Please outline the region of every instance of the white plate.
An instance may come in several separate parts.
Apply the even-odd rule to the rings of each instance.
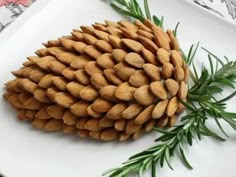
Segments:
[[[65,135],[58,133],[44,133],[39,131],[33,130],[29,124],[17,121],[15,113],[2,98],[0,105],[0,172],[9,177],[96,177],[101,176],[102,172],[110,168],[118,166],[131,155],[147,148],[154,144],[153,140],[157,135],[154,133],[144,136],[139,141],[124,143],[102,143],[89,140],[83,140],[78,137]],[[65,34],[69,34],[72,28],[76,28],[83,24],[88,25],[96,21],[101,22],[106,19],[117,20],[123,18],[111,9],[105,2],[97,0],[90,1],[76,0],[59,1],[53,0],[49,1],[45,0],[38,1],[0,35],[0,53],[1,59],[0,72],[0,81],[1,89],[0,96],[3,92],[3,84],[13,77],[9,72],[20,67],[26,56],[33,55],[33,51],[41,47],[40,43],[50,39],[54,39]],[[181,21],[178,35],[183,49],[187,49],[191,44],[201,40],[201,45],[206,47],[220,56],[226,55],[234,60],[236,55],[235,49],[236,33],[236,27],[201,9],[184,1],[168,0],[150,0],[151,13],[165,16],[165,26],[173,28],[178,21]],[[192,171],[187,170],[177,158],[173,159],[172,163],[176,170],[172,171],[166,167],[162,169],[158,168],[158,176],[161,177],[190,177],[204,177],[209,176],[220,177],[224,176],[231,177],[236,177],[236,160],[235,156],[236,152],[236,134],[229,130],[232,136],[227,142],[221,143],[206,137],[202,142],[195,141],[193,147],[187,147],[187,154],[194,167]],[[235,98],[229,105],[229,109],[233,111],[233,104],[236,100]],[[200,57],[198,61],[204,61],[205,59]]]

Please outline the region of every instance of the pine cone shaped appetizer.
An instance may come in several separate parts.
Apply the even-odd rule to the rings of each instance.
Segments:
[[[9,103],[15,108],[18,113],[18,119],[31,121],[33,127],[46,131],[62,131],[66,133],[77,133],[81,137],[85,137],[89,136],[95,139],[106,141],[116,140],[124,141],[130,138],[138,138],[142,133],[151,131],[154,126],[160,127],[173,126],[176,121],[176,115],[182,112],[184,107],[178,100],[186,100],[187,92],[187,87],[186,83],[189,76],[188,68],[183,59],[179,47],[178,41],[171,30],[165,31],[148,20],[143,23],[137,20],[134,24],[127,21],[120,21],[117,23],[105,20],[105,24],[97,23],[91,26],[81,26],[81,30],[73,30],[72,35],[62,37],[57,40],[51,40],[44,44],[45,48],[40,49],[35,52],[37,56],[28,57],[28,59],[19,70],[12,72],[16,79],[9,81],[6,85],[6,92],[4,96]]]

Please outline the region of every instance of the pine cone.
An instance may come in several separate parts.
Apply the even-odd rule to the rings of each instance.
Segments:
[[[37,56],[28,57],[28,59],[19,70],[12,72],[16,79],[9,81],[6,85],[6,92],[4,96],[15,109],[18,113],[18,119],[31,121],[33,127],[46,131],[63,131],[66,133],[76,133],[81,137],[85,137],[89,136],[95,139],[106,141],[116,140],[125,141],[131,137],[137,139],[142,133],[151,131],[154,126],[160,127],[173,126],[176,121],[176,115],[180,113],[184,110],[184,106],[179,102],[179,99],[186,100],[187,92],[187,87],[186,83],[189,76],[189,71],[183,59],[179,47],[178,41],[171,30],[165,31],[148,20],[144,22],[136,21],[134,24],[127,21],[120,21],[117,23],[105,20],[105,24],[97,23],[91,26],[81,26],[81,30],[73,30],[70,36],[64,36],[56,40],[51,40],[44,44],[45,48],[40,49],[35,52]]]

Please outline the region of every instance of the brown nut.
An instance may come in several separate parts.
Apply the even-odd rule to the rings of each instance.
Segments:
[[[166,110],[168,104],[168,100],[162,100],[164,101],[160,101],[159,104],[158,102],[154,109],[152,113],[152,118],[155,119],[161,118],[164,114]]]
[[[133,87],[128,84],[130,83],[125,82],[121,84],[117,87],[117,88],[115,92],[115,97],[121,100],[128,101],[132,100],[133,99],[133,95],[136,89],[136,88]]]
[[[145,85],[140,87],[134,92],[134,97],[137,102],[143,105],[147,106],[151,104],[155,101],[156,97],[153,94],[150,89],[150,86],[149,85]]]
[[[133,86],[136,87],[140,87],[144,85],[148,85],[150,81],[149,77],[147,76],[143,70],[138,70],[132,75],[131,76],[129,79],[129,83]]]
[[[166,112],[167,116],[171,117],[172,116],[176,113],[176,111],[178,108],[178,100],[176,96],[174,97],[169,101]]]
[[[138,115],[143,109],[143,106],[139,104],[134,104],[136,103],[129,105],[121,114],[121,116],[125,119],[132,119]]]
[[[167,79],[165,82],[166,87],[169,92],[172,96],[174,96],[178,93],[179,89],[179,85],[178,82],[172,79]]]
[[[136,67],[137,68],[142,68],[142,67],[145,62],[141,55],[137,53],[133,52],[131,52],[127,54],[125,58],[125,61],[132,66]]]
[[[151,83],[150,88],[153,94],[162,100],[168,99],[167,98],[167,93],[164,87],[164,84],[160,81],[156,81]]]
[[[150,77],[151,77],[152,80],[156,81],[160,81],[161,79],[160,69],[156,66],[152,64],[144,64],[143,67],[146,74]]]

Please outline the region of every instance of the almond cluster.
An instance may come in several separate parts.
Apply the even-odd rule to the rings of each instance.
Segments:
[[[105,21],[105,24],[97,23],[91,26],[81,26],[81,29],[74,29],[70,36],[64,36],[56,40],[51,40],[44,44],[45,48],[40,49],[35,52],[37,56],[33,56],[26,58],[28,59],[19,70],[12,72],[16,79],[7,82],[4,97],[18,113],[18,119],[30,121],[34,128],[46,131],[62,131],[66,133],[76,133],[81,137],[90,137],[97,140],[110,141],[115,140],[124,141],[130,138],[136,139],[145,132],[151,131],[154,126],[160,127],[173,126],[176,121],[176,116],[184,110],[184,107],[179,100],[186,100],[187,92],[187,87],[186,83],[189,77],[189,71],[187,66],[184,62],[179,46],[178,41],[171,30],[165,31],[148,20],[144,20],[144,23],[137,21],[134,24],[127,21],[121,21],[117,22]]]

